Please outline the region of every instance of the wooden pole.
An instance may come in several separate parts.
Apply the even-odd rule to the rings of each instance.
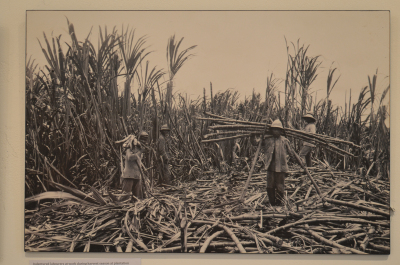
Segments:
[[[207,110],[206,109],[206,91],[204,87],[203,90],[203,108],[204,114]]]
[[[211,99],[211,113],[214,113],[214,106],[213,102],[214,104],[213,95],[212,84],[210,81],[210,93],[211,97],[210,95]]]
[[[264,137],[267,127],[267,123],[266,121],[264,128],[256,153],[254,158],[252,164],[244,189],[239,199],[240,202],[243,202],[246,193],[249,185],[250,184],[250,180],[254,170],[255,165],[257,161],[258,157]]]
[[[314,186],[319,196],[323,201],[324,203],[325,199],[322,195],[320,190],[317,184],[312,177],[307,168],[301,160],[300,158],[294,150],[292,150],[293,153],[296,159],[299,164],[304,170]]]

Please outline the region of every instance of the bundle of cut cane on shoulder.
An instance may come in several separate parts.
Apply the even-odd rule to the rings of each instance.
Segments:
[[[252,135],[262,135],[265,125],[264,123],[258,122],[253,122],[241,120],[237,120],[205,112],[206,117],[198,117],[199,120],[211,121],[214,125],[208,127],[216,132],[204,135],[203,143],[215,142],[240,138],[248,137]],[[355,149],[359,149],[360,147],[352,142],[320,134],[316,134],[290,128],[285,128],[286,135],[292,137],[305,141],[314,142],[314,143],[341,155],[345,156],[346,155],[354,157],[355,156],[351,153],[338,147],[339,144],[343,144]],[[267,124],[266,129],[267,129],[266,136],[270,136],[269,132],[270,125]]]

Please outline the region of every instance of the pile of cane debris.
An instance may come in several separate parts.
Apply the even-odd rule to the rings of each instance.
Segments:
[[[61,191],[50,191],[26,199],[27,205],[40,201],[34,209],[25,211],[25,251],[108,252],[170,252],[277,253],[305,253],[386,254],[390,252],[390,227],[389,182],[376,178],[361,176],[354,173],[334,170],[321,164],[317,167],[308,169],[320,189],[323,199],[318,195],[306,174],[300,168],[290,172],[285,182],[286,196],[283,208],[272,208],[266,200],[266,175],[262,172],[253,174],[244,202],[239,201],[248,172],[232,172],[225,174],[212,171],[204,172],[200,178],[193,182],[182,184],[176,187],[168,186],[157,187],[147,194],[147,198],[135,202],[125,201],[119,202],[106,190],[97,190],[93,188],[87,193],[58,184],[52,184]]]

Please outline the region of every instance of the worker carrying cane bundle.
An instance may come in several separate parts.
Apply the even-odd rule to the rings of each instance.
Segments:
[[[312,165],[311,154],[315,146],[312,142],[306,142],[304,141],[301,149],[299,155],[303,162],[304,163],[305,163],[307,167],[311,167]],[[302,117],[306,124],[304,131],[310,133],[316,133],[316,130],[315,119],[311,114],[307,114]]]
[[[142,165],[146,168],[150,167],[150,158],[151,148],[149,144],[149,134],[145,131],[141,131],[138,136],[138,141],[140,142],[142,149],[142,158],[141,156]]]
[[[127,141],[125,142],[123,146],[125,150],[125,165],[122,176],[122,192],[128,194],[132,195],[138,199],[143,199],[143,192],[141,171],[140,166],[141,168],[142,148],[141,143],[137,140],[135,136],[131,135]]]
[[[290,145],[289,140],[283,136],[284,134],[284,129],[280,120],[275,120],[270,127],[270,131],[272,135],[264,139],[260,139],[262,141],[262,152],[264,152],[265,161],[264,161],[267,172],[267,192],[269,201],[272,206],[281,206],[284,198],[285,187],[284,182],[288,171],[287,154],[294,156],[294,152]],[[258,141],[255,139],[255,135],[252,134],[250,138],[252,145],[258,145]]]

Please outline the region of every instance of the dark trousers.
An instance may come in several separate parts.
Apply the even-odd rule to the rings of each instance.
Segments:
[[[169,166],[167,163],[163,163],[161,160],[158,164],[159,178],[159,182],[162,184],[170,185],[171,183],[171,176]]]
[[[282,205],[282,202],[284,198],[284,189],[285,191],[284,181],[287,173],[285,172],[280,172],[268,171],[267,174],[267,192],[270,204],[274,206]]]
[[[311,153],[313,149],[311,146],[308,146],[304,145],[301,149],[299,155],[302,159],[304,164],[304,160],[305,162],[307,167],[312,167]]]
[[[132,192],[132,195],[139,199],[143,199],[142,184],[142,183],[141,179],[137,179],[123,178],[122,181],[122,191],[126,193],[128,193]]]

